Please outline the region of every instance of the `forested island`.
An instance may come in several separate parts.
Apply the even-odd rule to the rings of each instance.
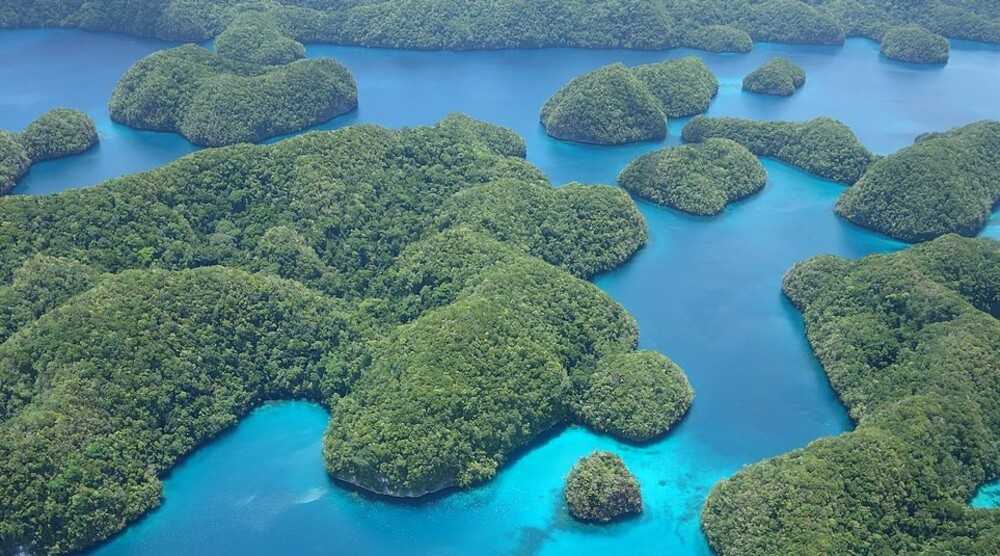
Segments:
[[[908,25],[890,28],[884,35],[881,42],[881,52],[889,58],[906,62],[925,64],[944,64],[949,60],[950,46],[946,38],[917,25]]]
[[[22,132],[16,133],[0,130],[0,195],[8,194],[33,164],[47,160],[83,153],[97,144],[99,140],[95,125],[89,116],[79,111],[62,108],[50,111],[29,124]]]
[[[924,241],[949,233],[973,236],[982,230],[993,208],[1000,199],[1000,121],[981,121],[943,133],[929,133],[919,136],[914,144],[874,163],[854,186],[845,191],[836,206],[837,213],[860,225],[908,242]]]
[[[662,355],[636,351],[637,325],[624,309],[583,278],[621,264],[646,242],[645,222],[625,192],[610,187],[575,185],[554,190],[540,172],[523,159],[524,142],[511,131],[452,115],[435,126],[394,131],[368,125],[304,135],[269,146],[242,145],[201,151],[153,171],[46,197],[10,197],[0,208],[0,308],[0,550],[63,553],[82,549],[109,537],[161,502],[161,478],[178,460],[231,426],[265,400],[297,398],[323,403],[333,414],[322,448],[331,476],[382,494],[408,497],[491,479],[512,453],[551,428],[578,421],[623,438],[651,438],[662,434],[690,405],[690,390],[680,370]]]
[[[1000,272],[1000,242],[949,235],[895,254],[870,256],[855,262],[825,255],[795,266],[785,278],[784,291],[804,315],[808,338],[831,383],[858,426],[851,432],[815,441],[803,449],[750,466],[714,488],[703,510],[703,527],[714,550],[722,556],[753,554],[996,554],[1000,537],[1000,512],[969,507],[968,501],[978,486],[1000,476]]]
[[[682,131],[683,141],[691,143],[700,143],[712,138],[726,138],[740,143],[759,156],[772,157],[827,179],[850,185],[857,181],[877,158],[862,144],[848,127],[834,119],[823,117],[799,123],[795,122],[760,121],[728,117],[709,117],[699,116],[687,123]]]
[[[137,62],[120,80],[108,105],[113,120],[140,129],[178,132],[197,145],[218,146],[244,142],[258,142],[271,137],[303,129],[351,111],[357,107],[357,86],[349,71],[332,59],[298,60],[282,65],[263,65],[230,58],[195,45],[187,45],[153,54]],[[231,50],[243,59],[287,60],[278,54],[237,46]],[[219,47],[221,52],[229,52],[224,41]],[[227,31],[219,40],[226,40]]]
[[[119,32],[178,41],[199,42],[214,38],[232,26],[242,26],[241,15],[248,11],[264,11],[279,22],[282,34],[299,42],[326,42],[367,46],[433,49],[485,49],[565,46],[603,48],[661,49],[684,46],[716,51],[747,52],[754,41],[823,44],[841,44],[847,36],[862,36],[879,42],[889,28],[917,24],[945,37],[1000,43],[1000,6],[988,0],[935,0],[887,3],[882,0],[669,0],[621,0],[530,2],[522,0],[487,1],[433,0],[402,2],[383,0],[348,0],[333,2],[306,0],[140,0],[127,3],[56,0],[43,5],[15,0],[0,1],[0,27],[66,27]]]
[[[714,215],[720,213],[729,203],[746,197],[761,190],[766,183],[767,175],[761,163],[747,148],[732,140],[721,138],[710,138],[701,143],[663,149],[646,154],[631,162],[619,175],[618,182],[621,187],[640,197],[693,214],[704,215]]]
[[[575,519],[586,522],[605,523],[642,512],[643,506],[639,482],[616,454],[607,451],[593,453],[581,459],[576,463],[567,479],[564,491],[564,496],[570,513]]]
[[[742,83],[742,89],[754,93],[781,96],[790,96],[805,84],[806,75],[803,69],[787,59],[779,57],[769,61],[745,77]]]
[[[586,143],[614,144],[663,139],[666,135],[666,118],[671,117],[684,117],[705,112],[718,91],[718,80],[702,61],[694,56],[629,68],[620,63],[602,67],[574,79],[554,94],[542,107],[540,119],[548,134],[556,138]]]

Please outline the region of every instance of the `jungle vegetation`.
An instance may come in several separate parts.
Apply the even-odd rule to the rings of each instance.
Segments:
[[[806,75],[803,69],[787,59],[779,57],[769,61],[745,77],[742,84],[743,90],[756,93],[780,96],[790,96],[805,84]]]
[[[761,190],[766,182],[767,174],[759,160],[747,148],[732,140],[721,138],[710,138],[701,143],[663,149],[646,154],[631,162],[619,175],[618,182],[621,187],[640,197],[693,214],[704,215],[714,215],[720,213],[729,203],[746,197]]]
[[[549,134],[557,138],[587,143],[614,144],[661,139],[666,136],[666,117],[682,117],[705,112],[718,91],[718,82],[715,76],[697,56],[678,59],[628,68],[619,63],[606,66],[576,78],[559,90],[546,102],[541,111],[541,121]]]
[[[686,142],[699,143],[711,138],[727,138],[742,144],[756,155],[772,157],[810,172],[824,178],[850,185],[857,181],[877,158],[862,144],[848,127],[838,121],[823,117],[800,123],[788,122],[759,121],[727,117],[709,117],[699,116],[690,121],[683,129],[683,138]]]
[[[627,516],[641,513],[643,508],[641,493],[638,481],[627,468],[619,456],[612,452],[595,452],[579,460],[570,472],[564,490],[564,495],[570,514],[576,519],[587,522],[605,523]]]
[[[1000,199],[1000,121],[980,121],[943,133],[930,133],[919,136],[914,144],[874,163],[857,183],[842,195],[836,206],[837,213],[860,225],[908,242],[923,241],[949,233],[972,236],[982,230],[993,208]]]
[[[99,140],[95,125],[89,116],[76,110],[60,108],[49,111],[31,123],[21,133],[16,133],[0,130],[0,195],[10,192],[22,176],[30,169],[31,165],[43,161],[83,153],[97,144]]]
[[[357,86],[349,71],[332,59],[299,60],[276,66],[247,63],[245,59],[283,61],[288,58],[272,50],[262,51],[242,48],[239,44],[256,36],[240,37],[223,34],[221,51],[239,54],[235,60],[193,44],[155,53],[137,62],[120,80],[109,103],[112,120],[141,129],[178,132],[197,145],[216,146],[245,142],[255,142],[308,127],[353,110],[357,107]]]
[[[331,476],[382,494],[409,496],[484,482],[517,450],[548,429],[578,421],[623,438],[662,435],[691,402],[680,370],[662,356],[635,352],[638,328],[626,311],[584,278],[622,263],[646,240],[644,221],[625,191],[604,186],[554,188],[523,157],[524,143],[515,133],[454,115],[435,126],[392,131],[370,125],[306,134],[267,147],[247,144],[201,151],[155,170],[52,196],[7,198],[0,207],[0,288],[0,551],[62,553],[83,549],[114,534],[161,502],[161,478],[179,460],[268,400],[295,398],[324,403],[333,417],[322,448]],[[587,407],[608,396],[617,375],[635,387],[619,406],[635,415],[594,414]]]
[[[907,25],[890,28],[883,37],[881,43],[881,52],[887,57],[905,62],[927,64],[943,64],[948,62],[950,51],[950,44],[946,38],[917,25]]]
[[[1000,548],[1000,512],[971,508],[967,502],[978,486],[1000,475],[1000,242],[948,235],[898,253],[870,256],[855,262],[825,255],[796,265],[785,278],[784,291],[803,314],[808,338],[832,385],[858,425],[853,431],[813,442],[805,448],[749,467],[714,488],[703,510],[703,527],[712,546],[719,555],[816,554],[868,554],[963,555],[996,554]]]
[[[917,24],[946,37],[1000,43],[1000,9],[992,0],[928,0],[917,2],[886,2],[882,0],[622,0],[532,2],[524,0],[416,0],[404,2],[381,0],[121,0],[98,2],[0,0],[0,27],[24,27],[57,26],[120,32],[177,41],[200,42],[218,36],[231,25],[241,26],[241,15],[248,11],[263,11],[279,23],[283,33],[299,42],[327,42],[368,46],[437,49],[482,49],[563,46],[613,48],[660,49],[683,46],[713,50],[746,51],[754,41],[839,44],[848,36],[863,36],[879,42],[890,27]]]

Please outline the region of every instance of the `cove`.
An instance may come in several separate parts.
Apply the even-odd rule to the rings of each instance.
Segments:
[[[768,159],[769,181],[763,192],[731,206],[719,218],[699,218],[640,202],[650,230],[650,244],[625,266],[594,280],[639,319],[642,347],[662,351],[684,367],[697,393],[692,412],[665,440],[636,447],[572,427],[533,446],[482,487],[417,503],[392,502],[353,492],[330,482],[323,469],[319,443],[328,418],[321,408],[296,401],[259,409],[229,433],[193,454],[166,478],[164,506],[94,551],[102,555],[201,553],[232,554],[609,554],[709,554],[697,516],[711,485],[747,464],[803,446],[813,439],[846,431],[851,425],[808,347],[798,313],[780,294],[781,275],[795,262],[824,252],[853,258],[905,246],[839,220],[831,210],[843,186],[822,180]],[[555,182],[611,183],[628,161],[663,144],[650,143],[618,147],[584,146],[552,140],[541,129],[536,118],[543,101],[573,76],[617,60],[633,65],[693,54],[700,56],[719,77],[723,87],[709,114],[796,120],[828,114],[847,123],[871,149],[884,154],[909,144],[917,134],[1000,116],[993,101],[1000,93],[1000,49],[955,42],[948,66],[929,69],[884,60],[873,42],[851,39],[844,48],[759,45],[749,55],[715,55],[685,51],[544,50],[449,53],[310,46],[309,56],[333,56],[352,69],[359,83],[360,110],[320,127],[329,128],[364,122],[394,127],[430,124],[454,110],[513,128],[527,140],[529,159]],[[18,186],[16,193],[47,193],[157,166],[195,149],[178,135],[134,131],[109,122],[104,106],[118,77],[133,61],[167,44],[112,35],[45,30],[0,32],[0,76],[17,81],[0,92],[0,127],[17,129],[55,104],[84,109],[97,120],[103,146],[83,156],[38,165]],[[617,451],[641,481],[647,510],[640,518],[606,527],[582,526],[570,520],[561,501],[562,482],[575,460],[597,448]],[[779,53],[807,69],[806,88],[787,100],[746,94],[739,89],[742,76]],[[1000,237],[1000,219],[995,213],[985,235]],[[682,122],[676,121],[666,142],[675,145]]]
[[[971,502],[972,508],[996,509],[1000,509],[1000,481],[996,481],[980,488]]]

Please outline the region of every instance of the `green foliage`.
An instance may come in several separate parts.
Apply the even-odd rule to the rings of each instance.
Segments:
[[[31,165],[31,161],[24,146],[15,134],[0,130],[0,195],[7,193],[13,188],[19,178],[27,172]]]
[[[49,111],[34,121],[21,133],[12,133],[0,130],[0,195],[8,193],[15,185],[18,179],[28,171],[33,163],[82,153],[97,144],[98,137],[94,123],[86,114],[73,110],[61,108]]]
[[[687,412],[693,399],[694,393],[684,374],[678,366],[659,353],[644,351],[615,354],[601,359],[593,373],[588,379],[588,385],[574,410],[580,421],[593,429],[635,442],[646,442],[662,436]]]
[[[756,93],[783,96],[790,96],[805,84],[806,75],[803,69],[789,60],[780,57],[772,59],[745,77],[742,86],[744,90]]]
[[[546,102],[541,111],[541,120],[548,133],[554,137],[587,143],[616,144],[647,140],[662,139],[666,134],[666,117],[683,117],[706,111],[718,91],[718,81],[704,63],[695,56],[644,65],[630,69],[621,64],[612,64],[576,78],[558,91]]]
[[[916,25],[910,25],[890,28],[883,37],[881,43],[881,52],[886,56],[893,59],[911,63],[934,64],[944,64],[949,60],[950,46],[948,40],[944,37]]]
[[[720,213],[728,203],[744,198],[762,189],[766,182],[766,172],[757,158],[743,146],[729,139],[711,138],[700,144],[663,149],[646,154],[631,162],[619,175],[618,182],[621,187],[643,198],[690,213],[702,215],[712,215]]]
[[[17,137],[24,146],[28,157],[35,163],[50,159],[63,157],[81,153],[91,148],[98,143],[98,136],[94,122],[84,113],[68,109],[56,109],[48,112],[34,121]]]
[[[278,27],[275,16],[265,12],[249,12],[234,20],[217,38],[215,42],[216,53],[223,58],[243,63],[259,65],[279,65],[286,64],[305,57],[305,46],[287,35]]]
[[[718,92],[719,85],[715,76],[699,58],[693,56],[663,62],[638,66],[632,70],[636,77],[648,87],[650,91],[662,104],[664,113],[669,117],[684,117],[705,112]]]
[[[867,257],[855,262],[824,256],[795,266],[785,279],[784,291],[803,312],[809,339],[833,386],[858,424],[854,431],[812,443],[804,449],[751,466],[714,488],[703,511],[703,527],[718,554],[987,554],[1000,530],[1000,514],[968,508],[967,501],[978,485],[1000,475],[1000,314],[1000,243],[986,239],[973,240],[950,235],[896,254]]]
[[[825,11],[798,0],[766,0],[762,2],[750,4],[745,12],[739,13],[740,20],[755,41],[816,44],[843,44],[845,36],[844,31],[840,23]]]
[[[858,224],[909,242],[923,241],[948,233],[957,233],[968,236],[976,235],[984,226],[994,205],[1000,200],[1000,122],[981,121],[943,133],[928,134],[918,138],[916,143],[874,163],[854,187],[847,190],[838,201],[836,209],[839,214]]]
[[[644,222],[625,194],[612,188],[575,186],[551,190],[540,172],[523,161],[524,142],[508,131],[455,114],[433,127],[391,131],[371,126],[302,135],[270,146],[240,145],[198,152],[154,171],[47,197],[10,197],[0,205],[0,343],[0,550],[61,553],[83,549],[113,534],[161,502],[160,478],[180,459],[269,399],[304,398],[328,405],[335,419],[323,446],[330,474],[380,493],[405,496],[486,481],[517,450],[549,428],[567,423],[600,369],[617,368],[637,343],[635,320],[602,292],[564,269],[586,276],[624,260],[645,241]],[[666,416],[641,413],[644,425],[630,424],[619,435],[677,418],[682,406],[661,408]],[[659,391],[634,393],[637,400],[662,398]],[[678,372],[667,360],[658,361],[676,381]]]
[[[714,137],[731,139],[743,145],[756,155],[771,157],[801,168],[824,178],[848,184],[854,183],[877,158],[861,144],[851,130],[838,121],[823,117],[800,123],[758,121],[726,117],[712,118],[700,116],[687,123],[683,131],[683,141],[697,143]]]
[[[349,71],[331,59],[301,60],[280,66],[262,66],[232,61],[193,44],[151,54],[133,66],[118,83],[109,104],[110,113],[114,120],[136,128],[179,132],[196,144],[214,146],[245,142],[254,142],[314,125],[355,109],[357,105],[357,87]]]
[[[595,452],[578,461],[567,478],[564,494],[571,516],[582,521],[604,523],[626,516],[641,513],[643,507],[639,483],[624,464],[620,457],[610,452]]]
[[[742,53],[750,52],[753,47],[753,41],[747,32],[739,28],[729,25],[708,25],[691,27],[684,34],[683,45],[689,47],[717,53],[725,52]]]
[[[433,49],[486,49],[572,46],[583,47],[662,49],[683,46],[719,51],[745,52],[753,45],[751,40],[764,41],[841,44],[845,35],[881,39],[887,28],[915,23],[947,37],[1000,43],[1000,12],[991,0],[924,0],[912,2],[886,2],[882,0],[664,0],[551,0],[537,3],[518,0],[414,0],[403,2],[384,0],[184,0],[108,0],[100,2],[0,0],[0,27],[59,26],[130,33],[178,41],[200,42],[218,35],[231,24],[239,27],[240,16],[248,11],[261,11],[278,23],[287,36],[301,42],[314,41],[370,46]]]
[[[574,79],[558,91],[542,106],[540,119],[548,134],[556,138],[586,143],[617,144],[648,140],[658,140],[666,137],[666,117],[660,102],[643,82],[628,68],[621,64],[611,64]]]

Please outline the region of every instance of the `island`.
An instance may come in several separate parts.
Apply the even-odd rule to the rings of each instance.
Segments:
[[[836,206],[837,213],[855,223],[907,242],[925,241],[949,233],[973,236],[983,229],[994,207],[1000,200],[1000,121],[980,121],[943,133],[929,133],[918,137],[915,143],[874,163],[857,183],[843,193]]]
[[[972,509],[967,502],[978,486],[996,478],[1000,421],[1000,241],[948,235],[897,253],[871,256],[855,261],[824,255],[794,266],[785,278],[784,291],[803,315],[808,338],[834,389],[857,425],[852,431],[811,442],[808,447],[752,465],[714,486],[702,512],[703,529],[716,554],[797,554],[806,546],[814,553],[863,554],[993,554],[1000,531],[1000,516],[994,511]]]
[[[556,138],[584,143],[605,144],[614,144],[663,139],[666,135],[666,117],[661,102],[633,71],[621,64],[612,64],[575,78],[553,95],[541,108],[540,121],[548,134]]]
[[[766,183],[767,174],[757,157],[742,145],[729,139],[719,138],[710,138],[701,143],[663,149],[644,155],[631,162],[619,175],[618,182],[621,187],[642,198],[683,211],[698,215],[714,215],[719,213],[730,203],[760,191]]]
[[[564,495],[571,517],[584,522],[606,523],[642,512],[643,506],[639,483],[632,473],[628,470],[621,458],[613,453],[604,451],[594,453],[579,460],[571,471],[566,481]]]
[[[350,71],[332,59],[299,60],[277,66],[253,64],[227,58],[196,45],[187,45],[151,54],[138,62],[119,80],[109,103],[109,111],[114,121],[140,129],[178,132],[196,145],[219,146],[245,142],[258,142],[275,136],[300,130],[354,110],[357,106],[357,86]],[[235,51],[251,57],[248,51],[238,47]],[[254,57],[271,56],[259,52]]]
[[[790,96],[803,86],[806,80],[806,74],[802,68],[785,58],[778,57],[772,59],[745,77],[742,84],[743,90],[755,93],[779,96]]]
[[[548,134],[559,139],[598,144],[618,144],[649,140],[660,140],[666,136],[666,117],[683,117],[706,112],[719,87],[717,79],[704,63],[694,56],[630,68],[618,63],[603,67],[574,79],[554,94],[542,107],[540,119]]]
[[[63,108],[49,111],[31,123],[20,134],[0,130],[0,195],[8,194],[33,164],[47,160],[80,154],[94,147],[99,140],[95,125],[89,116],[79,111]]]
[[[950,44],[946,38],[917,25],[906,25],[891,28],[887,30],[881,41],[881,52],[888,58],[905,62],[921,64],[944,64],[948,62],[950,51]]]
[[[267,400],[300,399],[322,403],[332,414],[322,447],[327,470],[336,481],[388,496],[410,497],[487,482],[516,453],[547,432],[574,423],[604,428],[622,439],[660,435],[691,403],[682,372],[664,356],[636,350],[639,328],[627,311],[585,278],[622,264],[646,242],[645,222],[626,191],[606,186],[552,187],[541,171],[524,160],[524,140],[508,130],[453,114],[434,126],[396,130],[367,125],[307,134],[266,146],[243,144],[199,151],[158,169],[46,197],[8,197],[0,207],[0,356],[0,540],[6,550],[59,554],[81,551],[117,533],[162,502],[162,478],[184,457],[216,437]],[[631,390],[615,407],[592,408],[624,386]]]
[[[760,121],[728,117],[711,117],[698,116],[686,124],[682,132],[683,140],[690,143],[699,143],[711,138],[727,138],[742,144],[757,156],[772,157],[826,179],[850,185],[857,181],[877,158],[863,145],[846,125],[834,119],[822,117],[803,122]]]

